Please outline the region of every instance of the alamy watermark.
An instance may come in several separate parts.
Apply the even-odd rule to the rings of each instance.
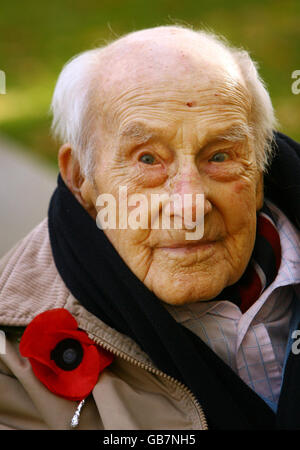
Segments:
[[[0,94],[6,94],[6,76],[4,71],[0,70]]]
[[[6,352],[6,336],[3,330],[0,330],[0,354],[5,354]]]
[[[296,339],[295,340],[292,345],[291,349],[293,354],[296,355],[298,355],[300,352],[300,330],[294,330],[291,335],[292,339]]]
[[[204,233],[204,194],[184,194],[183,197],[179,194],[159,194],[151,193],[150,198],[143,194],[133,194],[127,196],[127,186],[119,186],[118,200],[111,194],[100,194],[97,199],[96,204],[98,208],[98,212],[96,220],[97,226],[102,229],[168,229],[178,229],[193,230],[185,233],[185,240],[198,240],[202,238]]]
[[[291,78],[296,80],[292,83],[291,88],[292,92],[294,95],[298,95],[300,92],[300,70],[296,70],[292,72]]]

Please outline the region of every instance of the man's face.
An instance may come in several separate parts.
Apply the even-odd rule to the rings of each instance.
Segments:
[[[134,80],[118,86],[114,85],[104,105],[105,121],[101,134],[99,150],[96,154],[96,169],[94,175],[93,204],[99,194],[110,193],[116,199],[118,211],[119,186],[127,186],[128,196],[136,193],[146,195],[150,202],[151,194],[180,194],[205,194],[204,236],[199,240],[186,240],[186,229],[118,229],[104,230],[108,237],[124,261],[138,278],[162,300],[170,304],[181,304],[214,298],[223,288],[236,282],[242,275],[249,261],[254,246],[256,227],[256,211],[261,205],[261,175],[257,172],[253,141],[237,131],[248,125],[248,112],[249,106],[241,88],[237,83],[223,79],[212,70],[204,74],[194,69],[189,73],[174,66],[161,71],[157,77],[138,77]]]

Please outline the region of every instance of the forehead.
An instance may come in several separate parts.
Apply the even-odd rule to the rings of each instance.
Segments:
[[[167,139],[172,138],[172,134],[183,124],[194,132],[201,132],[201,134],[220,133],[224,129],[242,129],[248,122],[251,106],[247,92],[241,84],[230,79],[217,79],[211,81],[187,78],[187,80],[178,81],[172,85],[172,81],[161,80],[150,87],[143,85],[134,86],[112,97],[106,107],[105,122],[107,130],[111,131],[115,137],[128,141],[144,142],[151,136],[163,136]]]
[[[244,82],[238,68],[231,57],[218,49],[217,53],[213,48],[210,54],[207,49],[199,51],[185,45],[159,45],[155,42],[145,42],[133,42],[128,46],[123,46],[121,54],[118,46],[109,54],[110,58],[106,62],[108,68],[102,80],[101,86],[102,122],[107,130],[117,136],[128,138],[133,137],[139,137],[145,133],[145,126],[142,134],[141,127],[137,127],[136,122],[155,124],[159,127],[165,128],[183,120],[199,123],[205,121],[226,121],[242,120],[246,121],[251,107],[249,96]],[[130,128],[129,123],[136,123]]]

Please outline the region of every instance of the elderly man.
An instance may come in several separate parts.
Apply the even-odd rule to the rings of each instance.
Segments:
[[[103,48],[88,51],[76,57],[65,66],[58,80],[53,99],[53,130],[60,140],[58,186],[50,202],[48,218],[39,225],[2,260],[0,281],[1,293],[1,328],[6,338],[6,349],[0,356],[0,421],[2,428],[53,429],[76,427],[80,429],[268,429],[300,427],[300,391],[297,379],[300,373],[295,336],[299,321],[300,241],[298,228],[300,219],[299,145],[280,133],[274,133],[275,121],[271,101],[248,53],[232,48],[212,34],[171,26],[144,30],[130,34]],[[109,194],[114,200],[118,226],[102,227],[99,218]],[[140,199],[150,201],[156,194],[165,195],[155,214]],[[169,206],[170,227],[154,226],[153,214],[159,221]],[[122,204],[120,187],[129,195],[138,195],[140,201]],[[142,222],[144,226],[130,226],[123,219],[132,213]],[[189,213],[191,220],[175,228],[175,221]],[[202,221],[203,233],[186,238]],[[197,197],[202,199],[202,217],[199,221]],[[172,201],[190,195],[191,203]]]

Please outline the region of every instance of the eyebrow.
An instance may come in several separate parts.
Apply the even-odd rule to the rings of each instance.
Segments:
[[[156,135],[157,134],[152,131],[154,130],[149,129],[146,125],[141,122],[131,122],[122,129],[121,129],[119,133],[119,137],[125,138],[131,140],[139,142],[137,143],[142,143],[146,142]]]
[[[241,141],[250,136],[250,130],[248,125],[246,124],[234,124],[224,129],[216,134],[212,133],[207,135],[206,140],[209,144],[209,142],[220,141],[225,140],[238,142]]]
[[[207,134],[205,138],[206,145],[224,140],[226,141],[241,142],[246,138],[250,136],[250,129],[248,124],[235,123],[230,125],[216,133],[213,131]],[[143,123],[138,121],[127,124],[119,133],[119,137],[128,139],[137,143],[138,144],[142,144],[148,142],[151,138],[157,137],[157,133]]]

